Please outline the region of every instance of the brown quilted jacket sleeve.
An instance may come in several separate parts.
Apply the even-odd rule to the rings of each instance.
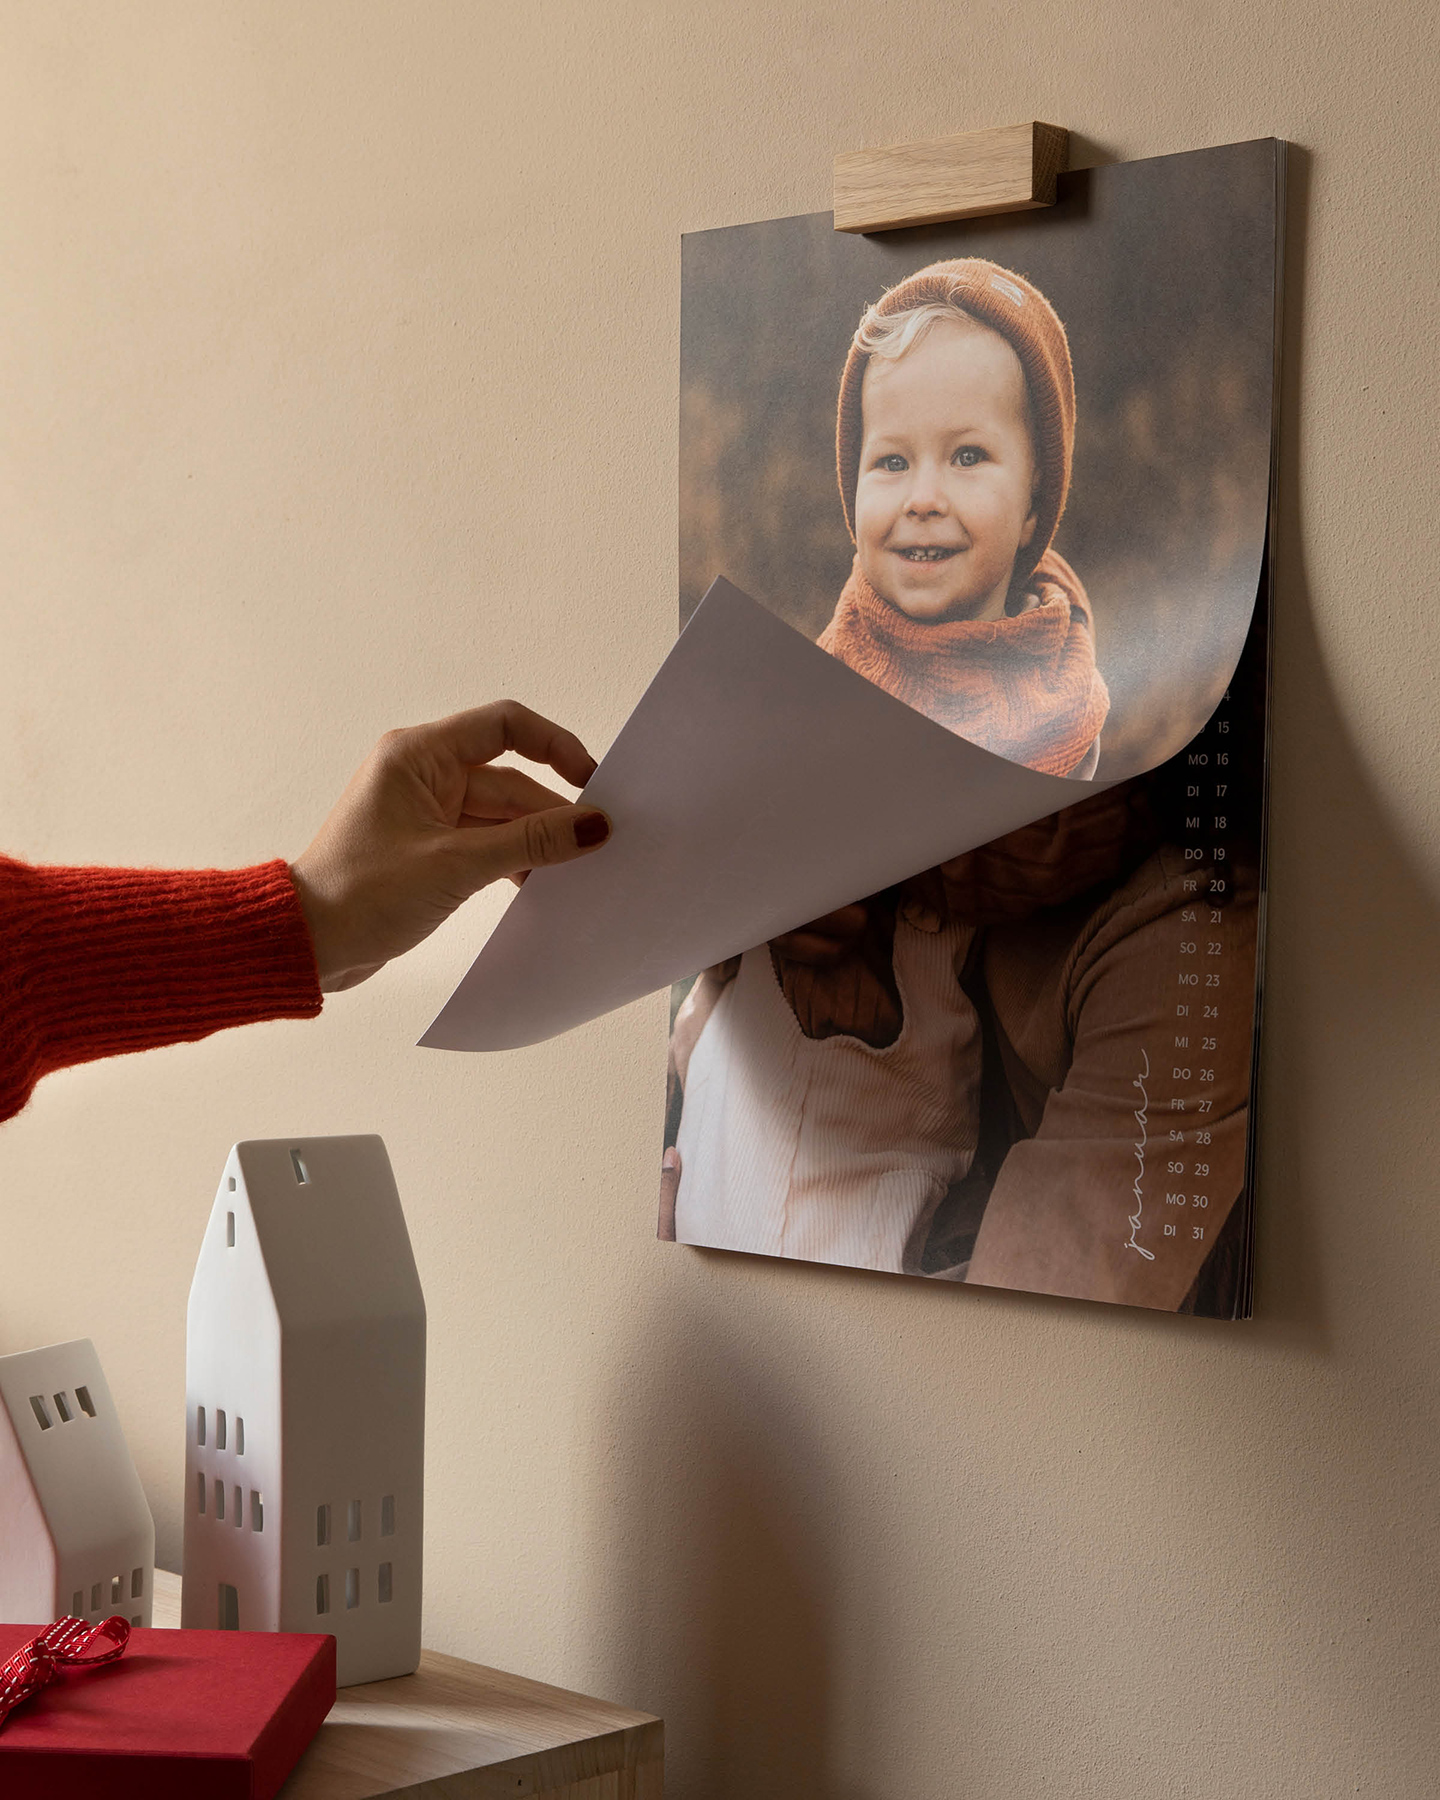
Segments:
[[[1055,1071],[1034,1135],[1015,1144],[1004,1159],[980,1228],[967,1275],[971,1283],[1078,1296],[1173,1310],[1180,1306],[1243,1187],[1255,1005],[1256,890],[1254,880],[1233,871],[1234,895],[1218,915],[1205,900],[1212,869],[1184,864],[1179,851],[1161,850],[1092,916],[1061,964],[1042,977],[1008,964],[1002,947],[987,974],[1015,1058],[1035,1071],[1050,1061]],[[1052,1038],[1067,1037],[1063,1061]]]

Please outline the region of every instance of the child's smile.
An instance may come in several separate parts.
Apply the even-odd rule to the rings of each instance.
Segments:
[[[856,538],[861,568],[878,594],[912,618],[926,622],[1003,617],[1016,555],[1034,536],[1034,460],[1023,371],[1013,349],[998,333],[962,320],[940,322],[897,360],[873,357],[862,386],[863,434],[855,508]]]

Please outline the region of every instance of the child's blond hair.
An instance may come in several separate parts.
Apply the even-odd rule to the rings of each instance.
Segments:
[[[882,313],[874,304],[867,309],[854,336],[853,344],[869,356],[896,362],[921,343],[935,325],[949,322],[975,331],[990,331],[994,329],[958,303],[944,300],[926,302],[892,313]],[[1037,488],[1040,480],[1040,458],[1035,439],[1034,415],[1028,379],[1024,379],[1022,369],[1023,415],[1035,462],[1035,481]]]

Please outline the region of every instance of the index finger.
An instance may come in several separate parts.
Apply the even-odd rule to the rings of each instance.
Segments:
[[[514,700],[504,700],[452,715],[422,729],[435,747],[448,750],[469,767],[487,763],[508,749],[531,761],[548,766],[571,784],[582,788],[595,772],[596,763],[576,735]]]

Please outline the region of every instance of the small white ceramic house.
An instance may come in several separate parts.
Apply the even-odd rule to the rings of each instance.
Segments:
[[[154,1525],[93,1344],[87,1339],[0,1357],[0,1621],[44,1624],[69,1614],[94,1623],[119,1613],[136,1626],[150,1626],[154,1567]]]
[[[230,1153],[205,1234],[190,1293],[187,1329],[187,1445],[182,1622],[185,1627],[334,1632],[341,1686],[413,1672],[420,1656],[426,1319],[423,1296],[389,1159],[378,1135],[242,1141]]]

